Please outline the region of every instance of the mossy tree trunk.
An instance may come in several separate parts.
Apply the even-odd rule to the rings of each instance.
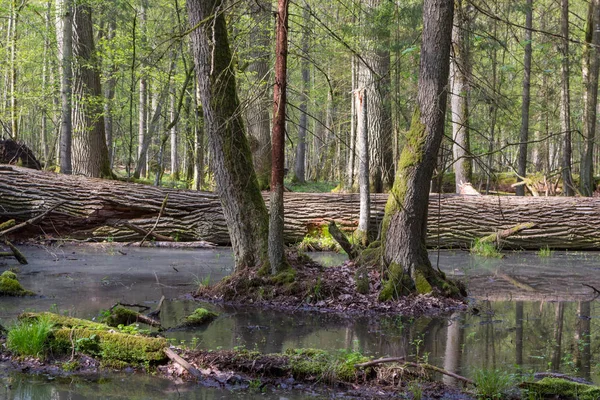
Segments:
[[[447,282],[441,272],[434,270],[429,260],[426,248],[427,218],[430,183],[436,163],[437,155],[444,133],[444,119],[446,107],[450,48],[454,5],[452,1],[444,0],[425,0],[423,12],[424,17],[417,103],[410,129],[405,138],[405,146],[400,156],[396,178],[387,203],[382,227],[383,259],[388,268],[386,281],[380,295],[380,300],[385,300],[415,291],[422,293],[430,292],[436,287],[449,295],[455,292],[455,287]]]
[[[236,90],[235,74],[232,68],[233,63],[228,40],[222,0],[192,0],[187,2],[190,25],[193,29],[191,35],[196,71],[204,117],[204,123],[211,155],[211,166],[217,185],[217,192],[221,201],[235,256],[236,269],[259,266],[266,257],[268,246],[268,218],[266,206],[260,192],[256,175],[253,168],[251,152],[240,113],[240,106]]]

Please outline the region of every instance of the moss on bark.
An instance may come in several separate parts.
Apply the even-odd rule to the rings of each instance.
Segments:
[[[18,280],[16,274],[10,271],[4,271],[0,276],[0,296],[24,296],[35,295],[35,293],[24,289]]]

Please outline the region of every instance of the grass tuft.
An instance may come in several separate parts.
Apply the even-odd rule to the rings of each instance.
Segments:
[[[494,243],[487,242],[479,240],[476,240],[473,244],[470,250],[471,253],[479,256],[491,258],[502,258],[503,256],[496,247]]]
[[[539,258],[548,258],[552,256],[554,252],[554,251],[549,248],[549,246],[546,246],[542,248],[541,247],[537,254]]]
[[[503,371],[487,369],[476,370],[473,377],[477,390],[477,395],[479,399],[491,400],[502,399],[504,396],[506,391],[514,386],[514,381],[513,376]]]
[[[54,325],[49,317],[41,315],[40,317],[34,320],[23,320],[18,322],[9,330],[7,338],[7,348],[20,356],[30,356],[44,358],[47,350],[47,340],[52,328]]]

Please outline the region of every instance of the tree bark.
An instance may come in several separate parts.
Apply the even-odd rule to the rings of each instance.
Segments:
[[[410,129],[406,136],[405,146],[400,157],[396,178],[387,203],[382,229],[383,258],[387,268],[387,280],[380,294],[380,299],[385,300],[412,292],[427,293],[436,288],[440,290],[446,295],[459,295],[457,288],[445,280],[439,271],[434,270],[429,260],[425,245],[426,241],[429,189],[441,142],[444,136],[444,119],[446,110],[451,38],[454,7],[454,2],[446,0],[425,0],[423,11],[423,26],[417,102]]]
[[[59,47],[59,55],[61,68],[61,122],[59,146],[60,170],[62,174],[72,174],[72,80],[73,76],[72,67],[73,49],[72,44],[73,22],[73,17],[72,0],[57,0],[57,9],[60,10],[60,17],[57,18],[57,36]]]
[[[584,84],[583,99],[583,121],[584,151],[582,155],[580,174],[580,186],[582,194],[586,196],[591,196],[595,190],[595,184],[593,174],[593,153],[596,130],[597,100],[598,96],[598,80],[600,68],[600,0],[595,0],[589,3],[585,38],[585,43],[582,68],[582,72]]]
[[[2,165],[0,171],[0,216],[7,219],[13,218],[23,221],[54,205],[64,202],[36,228],[28,231],[27,235],[49,235],[53,237],[94,238],[100,240],[109,237],[119,241],[139,240],[142,236],[118,225],[127,222],[147,231],[153,227],[165,196],[169,195],[168,203],[155,232],[167,236],[177,235],[180,241],[207,241],[222,245],[230,243],[223,211],[216,193],[169,189],[115,181],[64,175],[12,166]],[[525,222],[533,222],[536,226],[502,240],[503,249],[537,249],[547,246],[554,249],[600,250],[597,228],[600,224],[600,198],[464,196],[448,195],[435,196],[429,198],[427,242],[432,248],[439,245],[444,248],[469,248],[474,240],[505,230]],[[286,243],[298,242],[310,231],[315,231],[333,221],[345,232],[352,232],[358,225],[360,202],[359,194],[284,193],[286,215],[284,238]],[[376,229],[380,226],[388,196],[384,194],[372,194],[370,226]],[[262,197],[268,198],[266,191]]]
[[[271,42],[270,34],[271,26],[271,1],[258,0],[249,2],[249,6],[252,19],[252,27],[249,35],[250,63],[247,70],[252,76],[250,84],[249,102],[246,112],[246,118],[248,125],[248,133],[251,139],[254,165],[261,191],[268,188],[271,180],[271,165],[272,161],[271,146],[271,133],[269,119],[269,88],[270,70],[269,65]]]
[[[560,112],[561,128],[564,135],[562,166],[563,190],[563,196],[574,196],[574,186],[571,167],[572,153],[572,147],[570,117],[570,87],[569,66],[570,62],[569,57],[569,4],[568,0],[561,0],[561,50],[562,54],[561,71],[561,99]]]
[[[363,88],[355,91],[355,95],[356,103],[355,108],[358,112],[358,147],[360,151],[359,156],[359,167],[358,171],[359,179],[360,207],[359,221],[357,230],[354,235],[362,245],[366,246],[368,241],[368,237],[370,213],[370,187],[369,164],[370,156],[369,151],[368,128],[368,110],[369,108],[367,96],[368,91]]]
[[[451,89],[450,96],[454,162],[453,167],[455,175],[455,193],[460,193],[461,184],[472,182],[472,161],[470,157],[469,108],[468,93],[468,76],[469,66],[468,47],[466,39],[469,31],[469,24],[465,9],[462,4],[462,0],[456,0],[455,5],[455,11],[452,38],[453,57],[451,59],[450,71]]]
[[[268,242],[268,252],[272,275],[284,270],[287,266],[284,251],[284,204],[283,200],[284,186],[284,173],[286,108],[287,100],[286,93],[288,42],[288,10],[289,4],[288,0],[278,0],[277,24],[276,33],[276,55],[273,109],[272,154],[272,162],[270,208]]]
[[[114,126],[113,121],[113,109],[115,100],[117,67],[113,58],[108,61],[107,74],[108,78],[105,85],[104,113],[105,133],[110,167],[112,170],[113,164],[114,149],[113,138],[113,130]],[[113,41],[116,33],[116,19],[111,19],[108,23],[108,31],[106,39],[109,43]]]
[[[148,104],[148,93],[146,72],[143,68],[139,77],[138,121],[138,157],[137,166],[135,170],[134,177],[135,178],[146,175],[147,155],[147,147],[145,144],[148,140],[147,136]],[[147,32],[146,28],[147,18],[147,11],[148,5],[147,0],[142,0],[140,4],[140,28],[141,32],[140,43],[140,47],[144,52],[147,40],[146,36]]]
[[[294,172],[294,179],[299,183],[304,183],[306,180],[306,171],[305,167],[306,161],[306,148],[307,146],[306,135],[308,120],[307,116],[310,82],[310,73],[309,54],[310,48],[309,33],[310,10],[306,4],[304,12],[304,26],[302,36],[302,52],[304,56],[301,62],[302,88],[302,92],[300,96],[300,101],[299,110],[300,114],[298,128],[298,141],[296,147],[296,154]]]
[[[94,42],[92,18],[90,5],[78,4],[74,9],[73,44],[73,54],[75,58],[73,78],[73,107],[72,111],[73,129],[73,142],[72,161],[73,173],[93,177],[112,177],[106,142],[102,101],[103,97],[100,81],[99,67]]]
[[[522,95],[521,122],[520,139],[517,170],[519,176],[524,178],[527,173],[527,148],[529,132],[530,95],[531,76],[532,40],[532,26],[533,0],[527,0],[526,11],[525,49],[524,60],[524,71]],[[517,196],[525,196],[525,186],[521,185],[516,188]],[[521,182],[521,177],[516,180]]]
[[[391,108],[389,96],[390,80],[390,55],[389,48],[390,34],[389,29],[382,29],[382,21],[377,21],[376,16],[380,18],[383,13],[378,10],[383,4],[383,0],[366,0],[362,17],[363,21],[363,35],[361,39],[361,47],[365,50],[358,64],[358,87],[366,89],[366,96],[369,100],[368,116],[369,154],[370,163],[369,167],[370,183],[374,192],[381,193],[385,188],[390,188],[393,182],[393,162],[392,158],[393,152],[392,141]]]
[[[187,4],[190,26],[195,27],[191,33],[193,51],[204,116],[204,122],[211,153],[211,165],[230,235],[235,257],[236,269],[259,266],[267,257],[268,247],[268,214],[258,186],[258,182],[252,163],[252,157],[239,108],[232,58],[229,45],[222,0],[189,0]]]

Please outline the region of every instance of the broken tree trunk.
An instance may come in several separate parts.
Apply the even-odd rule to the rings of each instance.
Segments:
[[[57,207],[36,225],[28,225],[18,232],[22,236],[46,235],[51,237],[92,238],[125,241],[141,240],[145,236],[125,227],[124,223],[131,224],[147,232],[153,229],[165,197],[170,196],[154,232],[182,241],[206,241],[221,245],[229,244],[228,232],[216,193],[169,189],[123,182],[57,174],[3,165],[0,169],[0,221],[13,218],[22,222],[53,206]],[[527,222],[535,223],[533,227],[503,239],[503,248],[539,249],[546,246],[557,249],[600,249],[600,236],[597,231],[600,221],[600,198],[589,198],[437,195],[430,197],[428,223],[428,245],[434,247],[469,248],[474,240]],[[333,220],[344,232],[352,231],[357,227],[359,210],[359,194],[335,194],[285,193],[286,222],[284,236],[287,243],[299,242],[309,231],[313,233]],[[371,226],[378,229],[388,195],[371,195]]]

